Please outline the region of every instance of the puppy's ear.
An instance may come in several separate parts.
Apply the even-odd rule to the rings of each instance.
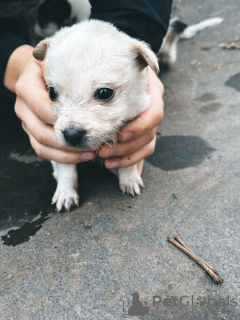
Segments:
[[[51,38],[47,38],[39,42],[37,46],[35,47],[33,51],[33,55],[37,60],[42,61],[43,61],[46,55],[46,53],[49,47],[51,40]]]
[[[141,70],[142,70],[148,66],[150,66],[153,71],[154,71],[157,75],[159,71],[159,67],[158,60],[155,54],[149,47],[145,42],[136,40],[133,44],[133,52],[136,58],[138,64]]]

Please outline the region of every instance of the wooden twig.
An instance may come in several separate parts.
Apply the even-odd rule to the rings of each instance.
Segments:
[[[195,256],[200,260],[210,269],[215,273],[218,275],[219,274],[217,270],[206,262],[200,257],[195,254],[181,239],[179,236],[175,236],[175,238],[181,245],[187,249]]]
[[[169,242],[170,242],[173,244],[188,255],[189,256],[197,263],[211,276],[215,283],[220,284],[224,283],[223,282],[223,279],[219,276],[218,272],[212,271],[215,270],[215,269],[210,266],[211,265],[206,264],[204,260],[199,257],[187,247],[183,241],[177,235],[176,239],[180,242],[178,242],[173,239],[169,237],[167,238]]]

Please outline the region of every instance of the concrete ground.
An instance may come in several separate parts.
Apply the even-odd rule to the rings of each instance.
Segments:
[[[114,320],[128,318],[133,319],[163,320],[240,319],[240,285],[239,281],[240,267],[239,231],[240,221],[240,153],[240,51],[223,49],[218,45],[239,36],[240,24],[240,4],[238,0],[195,1],[184,0],[177,2],[177,12],[186,22],[193,23],[208,17],[222,16],[225,20],[222,25],[197,35],[194,39],[179,43],[179,60],[172,70],[159,76],[165,85],[165,119],[159,127],[155,154],[146,160],[143,175],[146,187],[138,198],[120,194],[116,178],[108,171],[94,164],[79,165],[81,205],[70,212],[56,213],[54,207],[50,205],[55,186],[51,173],[50,163],[37,158],[31,150],[27,136],[23,132],[19,122],[9,110],[13,108],[13,97],[4,93],[1,100],[0,135],[0,181],[0,234],[2,238],[0,246],[0,319],[55,319]],[[194,251],[219,270],[225,281],[222,286],[216,285],[206,273],[188,257],[167,241],[167,236],[180,235]]]

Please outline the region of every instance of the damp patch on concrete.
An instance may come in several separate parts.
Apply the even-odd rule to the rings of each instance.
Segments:
[[[210,114],[210,113],[218,111],[222,106],[223,105],[218,102],[212,102],[214,103],[209,103],[201,107],[200,112],[200,113],[205,114]]]
[[[236,74],[231,76],[225,83],[226,86],[234,88],[235,90],[240,92],[240,73],[238,73]]]
[[[176,136],[166,136],[160,137],[157,141],[155,150],[154,154],[146,159],[149,163],[165,171],[179,170],[190,167],[195,167],[201,164],[210,154],[216,150],[212,147],[204,140],[197,136]]]
[[[206,93],[195,99],[197,101],[204,102],[208,102],[212,100],[215,100],[216,99],[216,95],[212,93]]]
[[[41,216],[37,219],[32,220],[34,221],[24,223],[20,228],[14,229],[9,230],[7,234],[1,237],[2,240],[5,245],[14,247],[25,242],[29,241],[32,236],[36,235],[37,232],[42,228],[42,224],[50,218],[52,216],[48,215],[47,216],[39,215]]]
[[[31,154],[27,155],[29,154],[22,155],[18,153],[11,152],[10,157],[11,158],[20,162],[27,164],[39,162],[41,162],[45,160],[43,159]]]

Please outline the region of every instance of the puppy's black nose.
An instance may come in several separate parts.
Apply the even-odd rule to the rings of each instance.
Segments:
[[[86,131],[84,130],[71,129],[67,129],[63,131],[63,134],[66,141],[67,142],[71,145],[74,146],[76,146],[80,144],[83,138],[86,133]]]

